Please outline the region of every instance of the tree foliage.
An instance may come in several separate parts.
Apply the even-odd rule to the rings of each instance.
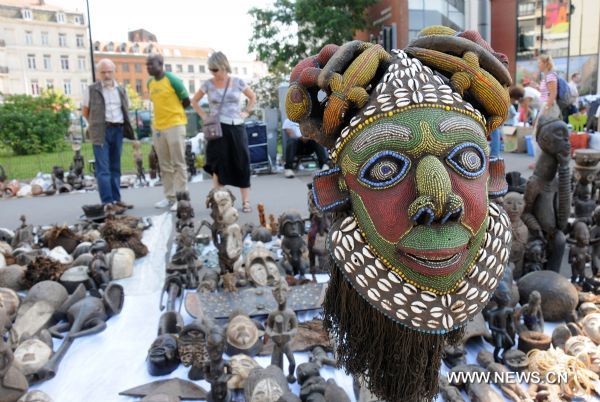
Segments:
[[[256,94],[258,105],[263,108],[279,108],[279,95],[278,91],[280,85],[286,81],[285,76],[279,72],[271,73],[259,79],[253,86],[253,88]]]
[[[250,9],[249,13],[254,19],[253,33],[249,45],[249,51],[257,53],[259,59],[268,65],[270,71],[279,70],[289,71],[300,59],[316,53],[327,43],[341,44],[352,39],[355,32],[367,28],[366,8],[376,3],[376,0],[276,0],[272,7]]]
[[[70,124],[70,113],[73,108],[72,100],[63,94],[52,91],[44,91],[41,96],[35,97],[28,95],[9,95],[5,97],[4,103],[0,105],[0,143],[11,148],[14,153],[18,155],[36,154],[44,152],[52,152],[60,149],[64,144],[64,140]]]

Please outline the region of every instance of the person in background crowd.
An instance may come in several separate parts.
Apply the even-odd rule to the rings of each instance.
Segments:
[[[539,116],[546,115],[556,118],[560,118],[561,112],[557,103],[558,78],[554,70],[554,63],[551,56],[548,54],[543,54],[538,57],[538,69],[542,77],[539,86],[541,96],[540,97],[540,110],[537,117],[539,121]]]
[[[563,114],[565,117],[565,121],[568,122],[568,117],[573,114],[578,112],[579,108],[578,102],[579,92],[578,86],[581,81],[581,74],[578,72],[572,74],[569,83],[568,81],[570,99],[571,103],[567,109]]]
[[[572,127],[574,131],[580,132],[584,131],[585,127],[587,123],[587,109],[588,109],[586,105],[581,105],[576,113],[569,115],[568,122]]]
[[[115,64],[109,59],[102,59],[98,62],[96,70],[100,78],[83,93],[83,115],[89,123],[89,133],[93,148],[95,163],[95,174],[100,198],[106,213],[119,214],[134,206],[124,203],[121,199],[120,190],[121,160],[123,137],[135,140],[135,135],[129,120],[128,111],[129,103],[126,90],[115,81]]]
[[[184,108],[190,105],[189,95],[182,81],[170,72],[165,72],[163,67],[164,61],[161,54],[152,54],[147,57],[146,65],[148,73],[153,77],[148,81],[149,95],[154,107],[153,122],[153,144],[158,157],[165,199],[154,205],[158,208],[171,207],[172,212],[176,210],[176,192],[187,190],[187,166],[185,160],[185,145],[187,120]]]
[[[524,90],[522,86],[517,85],[509,88],[510,104],[508,117],[504,125],[512,126],[516,126],[519,120],[519,106],[523,99],[524,95]]]
[[[302,136],[300,129],[299,124],[288,119],[286,119],[282,126],[283,132],[287,135],[285,157],[284,174],[286,178],[294,178],[293,164],[294,160],[297,155],[308,155],[314,152],[317,156],[319,167],[321,170],[325,170],[329,169],[327,162],[328,159],[327,152],[324,147],[314,141]]]
[[[244,119],[250,115],[256,102],[256,94],[241,78],[230,76],[231,68],[227,58],[222,52],[215,52],[208,58],[208,66],[213,78],[203,82],[200,88],[193,97],[192,106],[204,121],[208,115],[199,105],[199,101],[207,94],[211,113],[217,113],[221,104],[226,86],[228,87],[220,112],[220,119],[223,136],[209,141],[206,147],[206,159],[204,170],[213,177],[213,188],[219,188],[225,185],[239,186],[242,199],[242,212],[248,213],[252,211],[250,200],[250,160],[247,135],[244,123]],[[242,93],[249,99],[244,111],[240,111],[240,100]]]

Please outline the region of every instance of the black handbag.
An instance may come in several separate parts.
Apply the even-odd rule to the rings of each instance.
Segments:
[[[204,137],[206,141],[211,141],[215,139],[221,138],[223,136],[222,129],[220,121],[220,114],[223,104],[224,99],[229,86],[230,79],[228,78],[224,92],[220,103],[219,108],[216,114],[207,116],[204,122],[203,129]]]

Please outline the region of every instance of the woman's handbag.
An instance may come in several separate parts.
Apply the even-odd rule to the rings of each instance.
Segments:
[[[220,114],[223,104],[224,99],[229,86],[229,80],[228,78],[226,85],[217,113],[214,115],[208,115],[204,122],[203,129],[204,137],[206,141],[210,141],[219,138],[223,137],[222,129],[220,121]]]

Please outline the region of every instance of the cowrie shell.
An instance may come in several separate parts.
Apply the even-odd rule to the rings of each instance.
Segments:
[[[417,91],[418,92],[414,92],[412,98],[413,102],[418,103],[422,103],[423,101],[423,95],[421,92]]]
[[[479,292],[476,288],[471,288],[467,293],[466,297],[468,300],[472,300],[476,298],[478,296]]]
[[[406,98],[401,98],[396,100],[396,106],[399,107],[403,107],[408,105],[411,103],[410,99]]]
[[[380,278],[377,283],[378,288],[382,291],[384,292],[388,292],[391,291],[392,287],[391,283],[386,279],[384,278]]]
[[[440,98],[440,101],[446,104],[453,104],[454,102],[454,101],[450,95],[442,95],[438,98]]]
[[[394,303],[398,304],[399,305],[403,305],[407,303],[407,299],[405,295],[401,293],[396,293],[393,298]]]
[[[397,88],[393,93],[393,95],[397,98],[408,98],[409,94],[409,91],[405,88]]]
[[[447,308],[451,305],[452,301],[452,297],[448,294],[446,294],[441,297],[441,299],[442,305]]]
[[[425,93],[424,100],[427,102],[432,103],[436,103],[438,99],[437,95],[433,93],[427,93],[426,95]]]
[[[419,89],[420,87],[420,85],[418,81],[413,78],[412,78],[408,80],[408,86],[411,90],[415,91]]]
[[[357,224],[353,217],[349,217],[345,219],[344,220],[340,226],[340,230],[343,232],[348,232],[355,229],[357,226]]]
[[[369,116],[373,114],[376,110],[376,107],[372,105],[370,106],[368,106],[363,113],[365,116]]]
[[[381,110],[384,112],[392,110],[394,108],[394,104],[391,102],[387,102],[389,103],[386,103],[381,106]]]
[[[350,122],[350,126],[354,127],[355,126],[359,124],[362,119],[361,118],[361,117],[357,115],[352,118]]]
[[[431,316],[435,318],[438,318],[442,316],[443,312],[442,308],[438,307],[432,307],[429,311]]]
[[[345,249],[350,252],[351,251],[354,249],[354,240],[352,236],[350,235],[345,235],[342,239],[342,245],[344,248]]]
[[[347,136],[350,130],[350,126],[349,128],[348,126],[344,128],[341,132],[341,137],[344,138]]]
[[[442,324],[446,329],[450,329],[453,327],[454,323],[454,322],[451,316],[449,315],[444,315],[442,318]]]
[[[458,313],[464,310],[465,306],[465,302],[461,300],[457,300],[451,307],[451,311],[454,313]]]
[[[417,293],[417,290],[412,284],[406,283],[403,286],[403,290],[407,295],[411,296]]]
[[[391,99],[391,96],[388,94],[382,94],[378,96],[377,97],[377,102],[383,104],[387,102]]]
[[[357,283],[362,287],[368,287],[368,283],[365,277],[361,274],[359,275],[357,275],[356,278]]]
[[[420,89],[424,92],[435,92],[435,90],[436,90],[434,85],[428,83],[428,84],[423,85],[422,89]]]
[[[376,93],[380,93],[385,92],[387,85],[385,82],[381,82],[383,83],[379,83],[376,87]]]
[[[369,298],[375,301],[379,301],[380,297],[380,293],[376,289],[372,289],[372,288],[368,290],[367,294]]]
[[[427,308],[427,306],[423,303],[419,301],[416,301],[411,304],[411,309],[414,313],[419,314],[423,313]]]
[[[405,310],[401,309],[399,309],[396,311],[396,315],[399,319],[403,320],[407,318],[408,314]]]
[[[446,94],[450,95],[452,93],[452,89],[447,85],[443,84],[438,87],[438,91],[442,93],[442,94]],[[441,80],[440,78],[436,76],[436,78],[440,79]]]
[[[373,279],[375,279],[378,277],[377,272],[374,266],[372,265],[367,265],[365,268],[365,274],[369,277]]]
[[[355,252],[351,255],[350,259],[353,264],[357,266],[361,266],[364,264],[365,260],[363,255],[359,252]]]
[[[426,302],[431,302],[435,301],[437,297],[434,293],[427,291],[422,291],[421,294],[421,298]]]

